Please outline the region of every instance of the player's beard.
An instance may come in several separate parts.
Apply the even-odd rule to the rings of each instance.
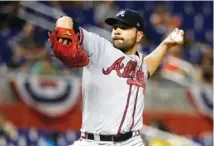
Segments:
[[[114,47],[120,50],[125,53],[129,51],[130,50],[135,46],[136,42],[137,35],[135,35],[135,37],[131,39],[127,40],[121,39],[123,40],[119,40],[116,42],[114,41],[112,42]],[[122,42],[119,42],[120,41]]]

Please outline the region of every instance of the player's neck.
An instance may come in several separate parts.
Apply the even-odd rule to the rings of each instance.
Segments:
[[[136,45],[134,46],[129,50],[126,52],[124,53],[127,55],[135,55],[137,51],[137,46],[139,45]]]

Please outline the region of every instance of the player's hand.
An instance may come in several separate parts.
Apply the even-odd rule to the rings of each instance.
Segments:
[[[59,18],[56,23],[56,27],[66,28],[69,29],[73,29],[73,21],[71,17],[65,16],[63,16]],[[71,40],[67,38],[59,37],[57,40],[57,42],[62,44],[64,45],[68,45],[72,42]],[[53,31],[50,31],[48,34],[49,38],[50,38],[51,34]],[[48,39],[50,43],[52,41],[49,39]]]
[[[184,31],[181,29],[175,28],[168,36],[163,42],[166,46],[167,44],[167,47],[172,47],[176,46],[181,45],[184,43]]]

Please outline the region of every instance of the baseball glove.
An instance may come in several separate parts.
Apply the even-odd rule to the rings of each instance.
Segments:
[[[54,55],[55,55],[57,59],[59,59],[62,63],[71,68],[74,68],[86,66],[89,62],[89,58],[87,54],[80,45],[78,37],[79,37],[79,33],[77,34],[76,35],[73,29],[62,28],[60,27],[56,27],[54,30],[48,33],[49,39],[49,40],[51,43],[53,49]]]

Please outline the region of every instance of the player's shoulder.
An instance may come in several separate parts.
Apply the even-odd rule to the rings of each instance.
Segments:
[[[110,40],[109,36],[106,36],[101,34],[96,31],[89,30],[85,28],[80,27],[80,31],[82,35],[84,35],[89,34],[89,38],[92,39],[99,38],[100,40],[104,40],[105,42],[109,42],[110,44]]]

